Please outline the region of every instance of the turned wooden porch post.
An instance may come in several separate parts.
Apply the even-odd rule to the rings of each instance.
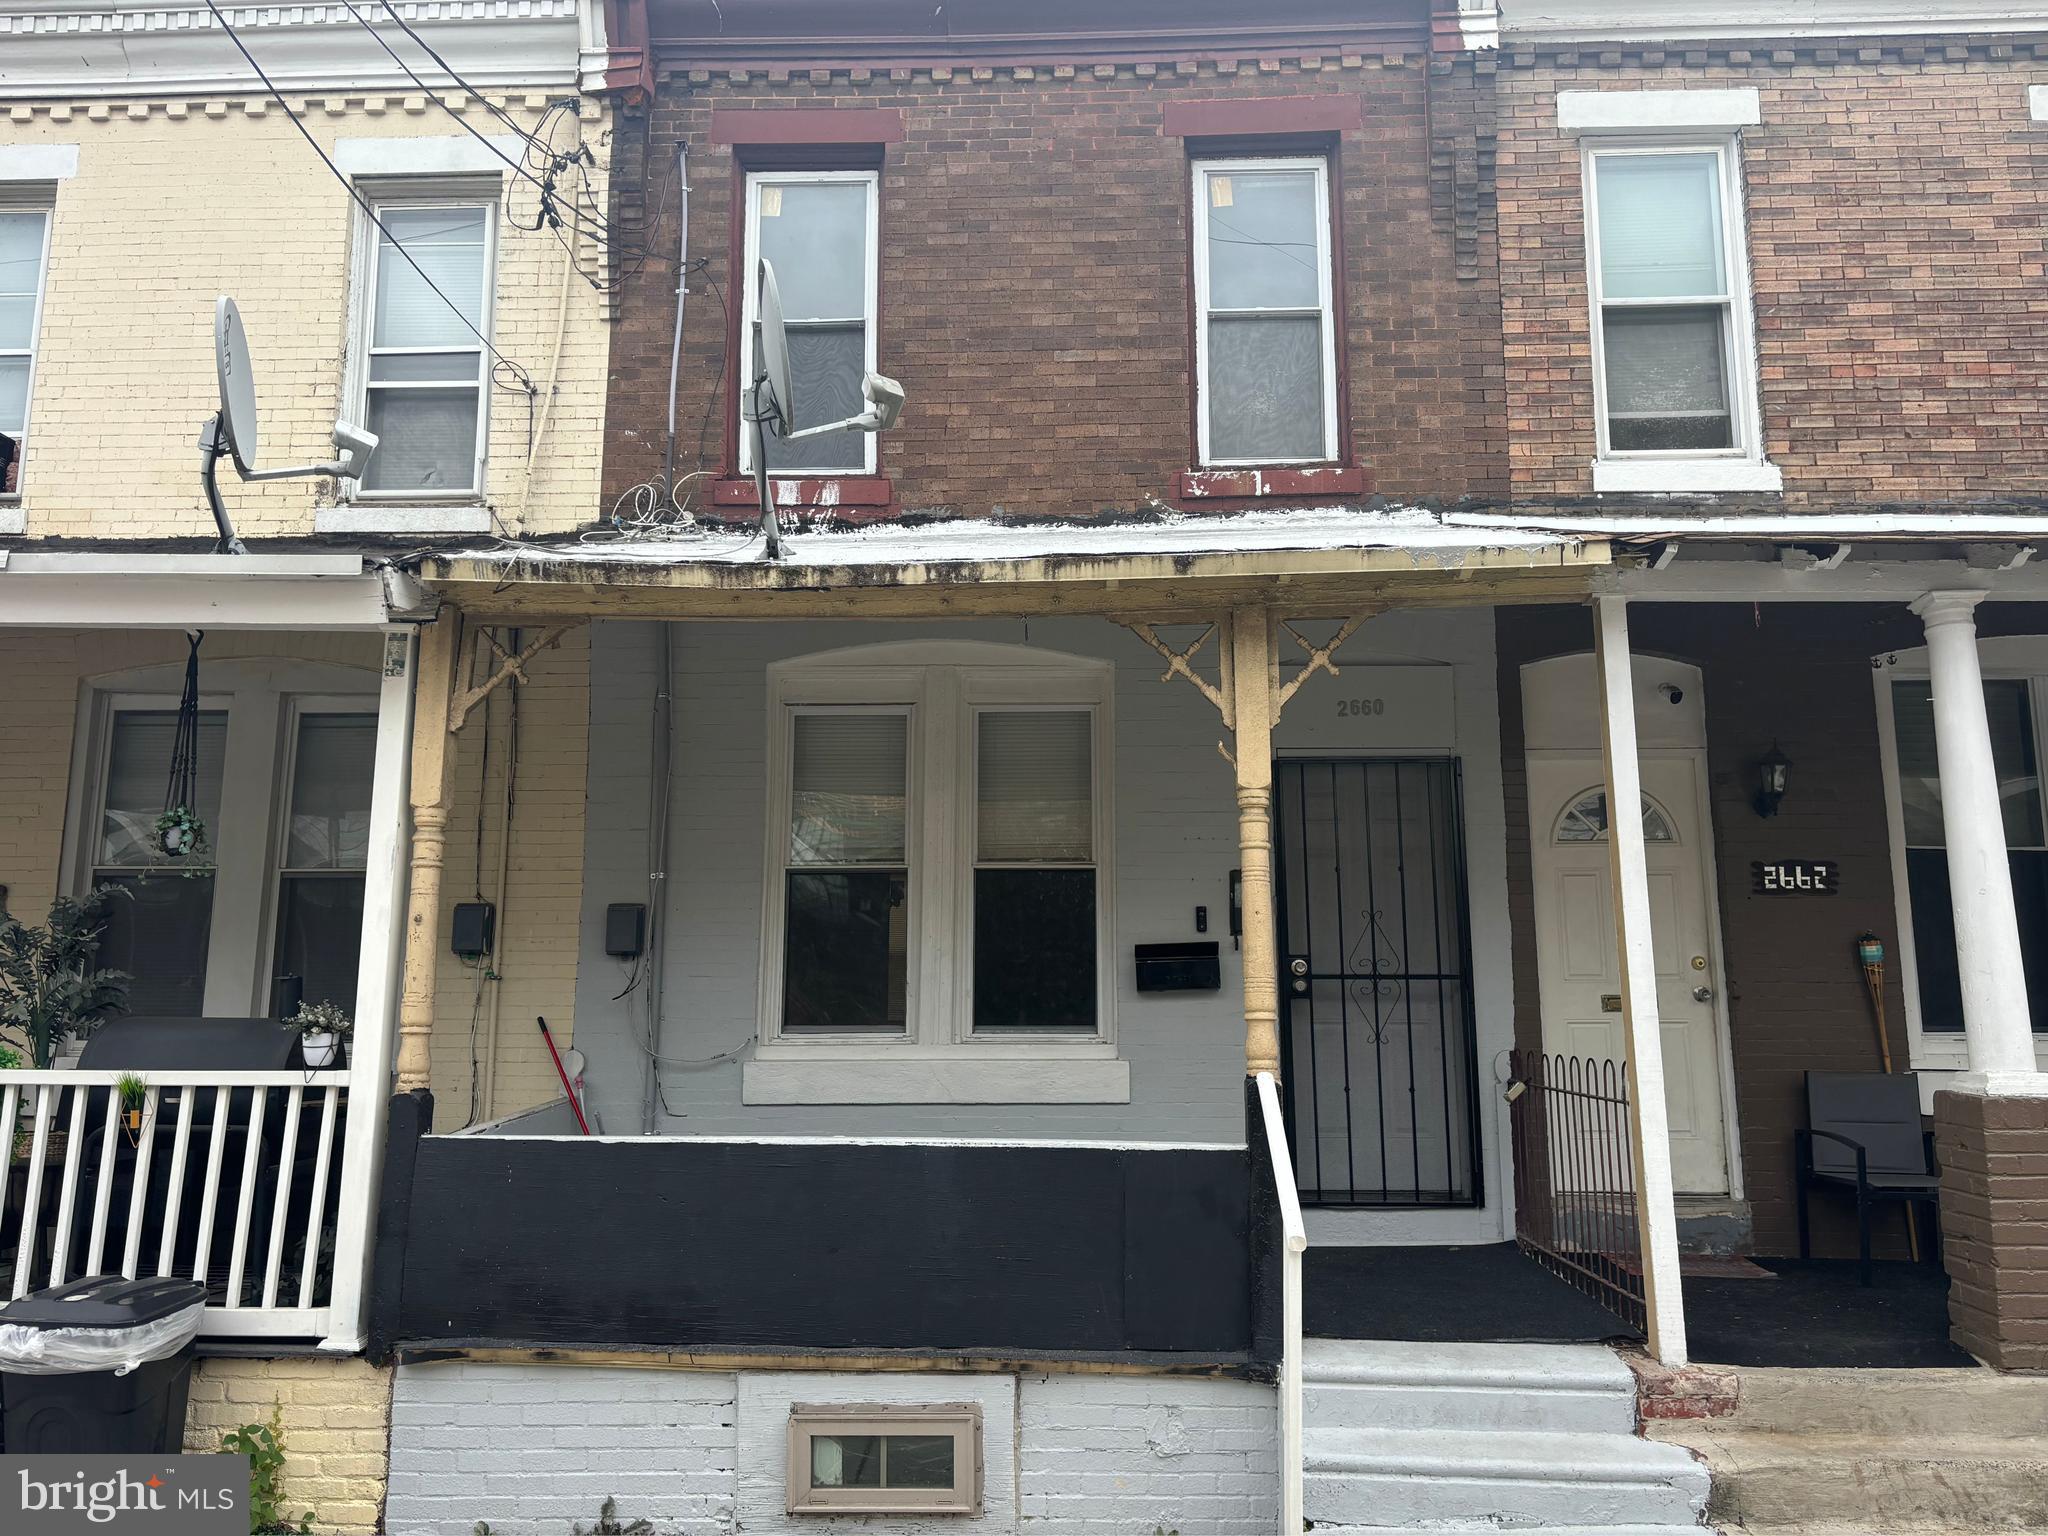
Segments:
[[[1279,988],[1273,882],[1272,731],[1276,691],[1272,615],[1262,608],[1234,610],[1230,620],[1228,679],[1234,727],[1234,769],[1239,818],[1243,988],[1246,1035],[1246,1074],[1269,1072],[1279,1076]]]
[[[460,641],[461,615],[451,606],[444,606],[438,619],[422,629],[418,656],[410,787],[412,825],[409,890],[397,1061],[397,1089],[401,1094],[429,1086],[439,938],[439,916],[448,818],[447,771],[451,740],[450,709]]]

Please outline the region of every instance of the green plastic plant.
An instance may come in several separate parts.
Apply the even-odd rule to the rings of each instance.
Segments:
[[[342,1040],[352,1036],[353,1022],[339,1004],[331,1001],[303,1003],[288,1023],[302,1034],[319,1033],[331,1033]]]
[[[653,1531],[652,1523],[643,1517],[628,1523],[621,1523],[616,1517],[616,1498],[608,1496],[602,1503],[597,1522],[587,1530],[578,1522],[573,1527],[573,1536],[646,1536]]]
[[[0,912],[0,1036],[27,1053],[37,1070],[51,1067],[58,1045],[68,1037],[83,1038],[126,1006],[129,978],[124,972],[99,968],[95,962],[105,934],[107,902],[128,892],[117,886],[100,886],[80,901],[60,896],[52,904],[47,922],[38,928]]]
[[[250,1536],[308,1536],[312,1529],[313,1511],[303,1511],[295,1521],[285,1513],[282,1478],[286,1457],[280,1405],[275,1404],[267,1423],[252,1423],[224,1432],[220,1450],[230,1454],[246,1454],[250,1459]]]
[[[209,846],[205,822],[196,812],[183,805],[162,812],[154,821],[153,830],[157,849],[170,859],[183,859],[207,853]]]

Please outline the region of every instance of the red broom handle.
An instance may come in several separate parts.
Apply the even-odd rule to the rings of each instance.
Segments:
[[[582,1134],[586,1136],[591,1134],[573,1086],[569,1079],[545,1018],[537,1015],[537,1023],[547,1046],[559,1079],[563,1087]]]

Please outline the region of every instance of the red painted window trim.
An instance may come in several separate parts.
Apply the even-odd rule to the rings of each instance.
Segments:
[[[714,108],[711,114],[710,142],[722,145],[824,145],[901,143],[905,137],[904,114],[899,108],[774,109]]]
[[[1165,105],[1161,131],[1164,136],[1187,138],[1340,133],[1363,128],[1363,97],[1327,95],[1229,99],[1225,100],[1171,102]]]
[[[786,511],[845,511],[853,521],[894,506],[893,482],[886,476],[849,474],[814,476],[771,476],[770,484],[778,509]],[[758,494],[753,477],[725,477],[711,482],[711,504],[720,509],[758,509]]]

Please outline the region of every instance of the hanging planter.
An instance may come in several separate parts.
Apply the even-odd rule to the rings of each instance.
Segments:
[[[124,1132],[131,1147],[138,1144],[143,1130],[147,1101],[147,1086],[145,1080],[137,1074],[124,1073],[117,1080],[116,1089],[120,1102],[120,1117]]]
[[[208,850],[207,826],[196,811],[199,708],[199,651],[204,631],[188,632],[189,652],[177,715],[164,810],[152,825],[157,848],[168,860],[183,861]]]
[[[333,1002],[322,1001],[303,1005],[288,1023],[299,1031],[303,1062],[308,1069],[317,1070],[341,1065],[344,1060],[346,1045],[353,1032],[353,1024],[343,1009]]]

